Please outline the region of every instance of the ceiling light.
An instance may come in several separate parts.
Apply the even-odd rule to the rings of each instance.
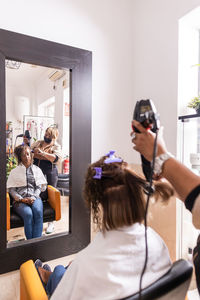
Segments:
[[[5,60],[5,64],[7,68],[14,69],[19,69],[19,68],[21,64],[22,63],[17,61],[11,60]]]

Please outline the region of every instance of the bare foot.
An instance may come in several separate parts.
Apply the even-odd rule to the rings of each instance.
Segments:
[[[44,283],[45,284],[47,284],[49,278],[52,273],[52,272],[46,270],[41,267],[38,267],[38,271],[42,280]]]

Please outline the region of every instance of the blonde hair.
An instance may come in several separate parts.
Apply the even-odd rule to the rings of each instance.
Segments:
[[[145,203],[144,188],[146,184],[146,180],[139,176],[128,168],[128,164],[124,161],[107,164],[104,164],[105,156],[98,161],[90,165],[88,168],[85,180],[84,192],[84,196],[87,207],[92,209],[93,221],[102,231],[116,229],[125,226],[129,226],[137,222],[141,223],[144,219],[145,211]],[[157,200],[160,195],[163,201],[168,200],[173,194],[173,189],[167,183],[159,182],[155,184],[155,191],[154,195]],[[94,167],[102,167],[102,179],[96,179],[93,178],[96,172]]]
[[[58,136],[58,129],[55,127],[48,127],[46,130],[46,131],[52,139],[56,140]]]

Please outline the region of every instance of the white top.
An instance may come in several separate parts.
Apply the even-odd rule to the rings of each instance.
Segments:
[[[134,225],[117,230],[108,231],[103,236],[103,233],[98,233],[93,241],[83,250],[78,253],[75,259],[68,268],[53,294],[50,300],[94,300],[119,299],[135,293],[139,291],[139,282],[145,259],[145,248],[144,225],[137,223]],[[148,239],[148,262],[146,270],[144,274],[142,284],[143,288],[148,286],[166,273],[171,266],[171,262],[167,248],[164,242],[161,238],[155,231],[148,227],[147,233]]]
[[[26,167],[22,164],[21,164],[16,167],[17,168],[12,169],[9,175],[7,182],[7,188],[20,187],[26,186],[27,185],[26,172]],[[46,189],[47,182],[40,168],[34,165],[32,165],[32,168],[35,181],[36,185],[37,186],[41,185],[41,191],[45,191]]]

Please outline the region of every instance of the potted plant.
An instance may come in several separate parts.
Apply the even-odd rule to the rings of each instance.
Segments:
[[[14,169],[17,165],[17,161],[15,157],[14,156],[10,156],[7,160],[6,167],[6,177],[8,180],[8,177],[12,169]]]
[[[191,99],[187,106],[190,108],[194,108],[199,115],[200,113],[200,95],[198,96],[197,96]]]

